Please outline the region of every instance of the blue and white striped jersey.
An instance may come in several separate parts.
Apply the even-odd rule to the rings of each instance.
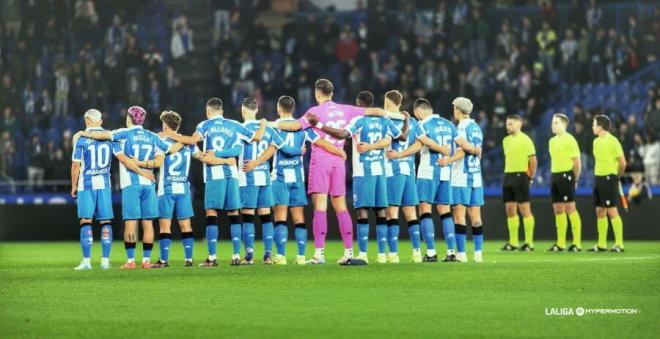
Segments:
[[[243,141],[243,150],[239,158],[239,164],[243,164],[248,161],[257,160],[270,144],[274,145],[279,149],[284,146],[284,142],[279,136],[274,129],[267,126],[260,141],[248,142]],[[239,172],[239,184],[241,187],[246,186],[263,186],[270,185],[270,161],[266,161],[255,168],[251,171],[247,172]],[[260,122],[256,120],[244,122],[243,126],[254,133],[259,129]]]
[[[220,151],[241,145],[241,141],[245,141],[249,142],[254,138],[255,132],[247,129],[240,123],[234,120],[224,118],[223,116],[217,115],[198,124],[195,133],[201,135],[203,142],[202,152],[206,152],[207,150]],[[226,165],[212,165],[204,164],[204,182],[229,178],[238,178],[238,170],[236,166]]]
[[[401,130],[395,126],[389,118],[377,116],[359,116],[352,119],[345,128],[354,139],[352,145],[353,153],[352,157],[353,167],[353,177],[385,175],[385,168],[384,155],[385,149],[373,150],[360,154],[357,150],[357,144],[363,142],[370,144],[374,144],[388,135],[394,139],[401,135]]]
[[[80,163],[80,172],[78,178],[78,191],[89,190],[95,190],[111,188],[110,174],[112,155],[112,142],[108,141],[99,141],[83,137],[80,137],[75,143],[72,155],[72,161]],[[102,128],[89,128],[85,131],[106,131]]]
[[[290,155],[279,149],[274,156],[271,180],[279,180],[288,183],[305,182],[303,155]],[[295,149],[301,149],[307,141],[313,143],[317,141],[320,136],[313,128],[305,128],[307,129],[290,132],[291,131],[276,130],[279,136],[284,142],[284,144]],[[292,121],[297,121],[292,118],[282,118],[275,122]]]
[[[453,141],[457,135],[456,127],[448,120],[437,115],[431,114],[419,122],[420,132],[420,136],[426,136],[441,146],[450,145],[453,153]],[[418,171],[418,179],[427,179],[434,180],[449,181],[451,176],[451,170],[450,166],[442,167],[438,164],[438,159],[444,155],[435,152],[424,146],[420,153],[420,161]]]
[[[123,153],[127,156],[133,158],[138,161],[144,161],[153,160],[157,154],[168,153],[173,143],[164,141],[156,134],[148,130],[143,129],[141,125],[137,125],[129,128],[124,128],[113,131],[112,136],[112,140],[119,143],[115,150],[115,154]],[[120,187],[123,188],[133,185],[153,185],[154,183],[134,172],[127,169],[124,165],[120,163]]]
[[[452,186],[461,187],[482,187],[481,165],[479,156],[477,156],[466,153],[465,157],[461,161],[453,162],[452,167],[451,180]],[[462,137],[468,142],[472,144],[476,147],[481,147],[483,140],[483,134],[479,125],[473,119],[464,119],[459,122],[457,127],[458,133],[458,137]]]
[[[415,171],[415,155],[411,155],[406,157],[392,160],[385,159],[386,172],[386,176],[389,177],[397,175],[406,175],[404,176],[414,175]],[[389,149],[400,152],[414,144],[420,132],[417,120],[411,117],[409,120],[409,132],[406,141],[397,140],[393,140]],[[404,122],[403,120],[392,120],[395,126],[400,129],[403,128]]]
[[[167,194],[168,195],[179,194],[188,194],[190,191],[190,187],[188,175],[193,155],[200,152],[198,146],[186,145],[178,152],[166,155],[163,164],[159,170],[158,183],[158,189],[157,194],[160,196]],[[163,140],[167,140],[165,137]]]

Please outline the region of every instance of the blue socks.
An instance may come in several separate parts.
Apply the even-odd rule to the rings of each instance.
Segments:
[[[242,236],[245,236],[245,240],[246,248],[250,248],[248,239],[254,239],[254,227],[253,223],[251,228],[252,232],[250,236],[246,234],[241,235],[242,231],[247,232],[249,228],[246,224],[242,229],[241,224],[230,224],[230,234],[232,242],[233,254],[236,255],[240,253],[241,244],[241,240]]]
[[[188,260],[192,260],[193,256],[193,251],[194,237],[193,232],[182,232],[181,237],[184,250],[185,259]]]
[[[274,233],[274,228],[272,220],[272,216],[270,214],[266,215],[259,215],[262,225],[262,234],[265,253],[267,256],[272,252]]]
[[[398,253],[398,239],[400,231],[399,223],[399,219],[392,219],[387,221],[388,227],[388,234],[387,234],[389,249],[391,253]]]
[[[134,242],[126,242],[125,240],[125,249],[126,251],[127,259],[129,262],[134,261],[135,255],[135,251],[136,243]]]
[[[357,219],[357,236],[359,252],[366,253],[368,248],[369,228],[369,223],[368,219]]]
[[[277,221],[275,228],[275,242],[278,255],[286,255],[286,247],[288,236],[288,232],[287,223],[282,221]]]
[[[307,232],[306,225],[303,223],[299,224],[295,224],[295,237],[297,245],[297,255],[300,256],[305,256],[306,250],[307,236],[308,238]]]
[[[455,225],[456,237],[456,242],[457,252],[461,253],[465,253],[467,251],[466,250],[467,229],[466,225],[458,224]]]
[[[379,217],[377,219],[376,232],[378,252],[380,254],[385,254],[387,246],[388,238],[388,232],[387,219]]]
[[[88,259],[91,257],[91,249],[93,241],[93,237],[91,224],[87,223],[82,225],[80,229],[80,242],[82,253],[83,258]]]
[[[477,251],[482,251],[483,243],[483,226],[480,225],[476,227],[473,226],[472,229],[473,240],[475,248],[474,250]]]
[[[254,214],[243,214],[243,229],[242,234],[239,238],[238,251],[236,248],[234,233],[234,228],[232,227],[231,239],[234,246],[234,254],[240,253],[240,240],[242,239],[245,246],[245,253],[253,253],[254,249]]]
[[[206,237],[209,256],[215,259],[217,254],[217,243],[218,235],[217,216],[207,216]]]
[[[242,232],[243,232],[241,222],[241,215],[229,215],[230,231],[230,238],[231,236],[233,255],[235,256],[239,255],[240,251],[241,244],[241,240],[243,235]],[[254,237],[253,232],[252,234],[252,240]],[[247,240],[246,243],[247,245]]]
[[[421,245],[421,238],[419,221],[417,220],[412,220],[408,222],[408,226],[409,236],[412,244],[412,248],[415,249],[420,249]]]
[[[206,228],[206,236],[207,244],[209,255],[215,257],[217,254],[217,246],[218,230],[218,226],[216,225],[208,225]]]
[[[441,219],[445,240],[448,250],[454,251],[456,244],[455,231],[455,227],[453,222],[452,213],[447,213],[440,215]]]
[[[435,241],[434,226],[432,216],[430,213],[426,213],[421,216],[421,228],[424,239],[428,250],[435,250]]]
[[[170,247],[171,245],[171,240],[172,238],[171,233],[161,233],[160,232],[159,237],[160,261],[167,262],[169,258]]]
[[[109,258],[111,251],[113,236],[112,228],[111,224],[102,224],[101,227],[101,235],[102,257],[105,258]]]
[[[243,240],[246,252],[253,251],[254,247],[255,229],[253,220],[253,216],[249,216],[245,215],[244,218],[242,233],[242,240]],[[234,240],[233,231],[232,232],[232,240]],[[239,252],[240,250],[240,241],[239,243]],[[249,220],[247,219],[251,220],[249,222],[245,220]]]

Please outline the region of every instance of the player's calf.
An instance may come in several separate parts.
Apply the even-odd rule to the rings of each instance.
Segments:
[[[274,233],[274,237],[277,253],[276,258],[275,258],[277,262],[281,262],[283,257],[285,263],[286,259],[286,248],[288,237],[288,227],[286,221],[275,221]]]
[[[272,216],[270,213],[270,208],[268,208],[268,214],[262,214],[264,211],[260,211],[259,217],[262,225],[262,238],[264,246],[264,253],[263,260],[264,264],[272,264],[272,253],[274,234],[275,233]]]
[[[91,223],[91,219],[81,219],[80,224],[80,242],[82,253],[82,262],[73,270],[86,270],[91,269],[91,250],[93,242],[93,236]]]
[[[399,263],[400,260],[398,254],[398,239],[400,231],[399,220],[397,219],[391,219],[387,221],[387,239],[389,250],[387,258],[387,263]]]

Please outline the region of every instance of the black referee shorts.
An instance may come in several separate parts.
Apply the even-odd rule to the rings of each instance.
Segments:
[[[530,200],[530,179],[526,172],[516,172],[514,173],[505,173],[504,178],[502,193],[503,202],[518,202],[516,203],[529,202]]]
[[[571,202],[575,201],[575,179],[572,171],[552,173],[551,180],[551,194],[553,203],[558,203]]]
[[[595,176],[595,184],[593,192],[594,201],[595,207],[603,207],[607,208],[612,207],[616,207],[619,194],[618,193],[618,183],[619,185],[618,177],[614,175],[607,176]]]

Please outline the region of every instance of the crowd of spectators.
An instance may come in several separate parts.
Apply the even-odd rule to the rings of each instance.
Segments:
[[[494,148],[505,134],[504,121],[507,114],[521,114],[530,130],[538,125],[560,83],[616,83],[657,60],[660,31],[660,8],[633,12],[615,27],[608,19],[613,9],[594,0],[539,1],[521,11],[509,12],[496,1],[463,0],[449,1],[409,1],[387,0],[359,1],[357,9],[346,13],[316,8],[311,1],[301,0],[297,12],[289,15],[283,25],[270,25],[258,14],[268,1],[209,1],[213,52],[218,94],[232,107],[238,107],[243,96],[254,95],[272,119],[276,98],[285,93],[296,97],[299,114],[315,102],[311,83],[320,76],[329,77],[335,84],[337,101],[352,102],[357,92],[368,88],[378,96],[393,87],[404,92],[406,107],[414,97],[428,97],[439,112],[446,114],[454,96],[468,96],[475,102],[475,117],[486,132],[486,147]],[[121,110],[128,105],[144,105],[153,116],[165,108],[183,109],[182,82],[175,70],[188,65],[195,49],[193,32],[185,15],[177,14],[155,25],[167,31],[165,46],[140,34],[163,5],[162,1],[71,0],[64,6],[57,0],[34,0],[26,1],[3,1],[0,10],[0,111],[0,180],[24,179],[36,184],[47,179],[68,179],[61,167],[71,157],[70,132],[81,127],[80,113],[92,106],[101,109],[111,126],[121,125]],[[621,111],[617,131],[629,156],[657,173],[660,122],[657,90],[649,87],[648,102],[642,120]],[[589,153],[591,107],[576,107],[574,128],[585,153]]]
[[[154,114],[167,105],[175,105],[168,93],[181,86],[168,60],[183,57],[173,51],[182,47],[184,54],[193,47],[186,41],[185,20],[173,20],[173,31],[182,33],[177,37],[184,42],[178,47],[172,42],[172,55],[156,46],[155,41],[138,40],[145,12],[154,15],[152,5],[160,2],[89,0],[63,1],[49,0],[0,1],[0,80],[0,182],[26,181],[31,186],[41,186],[44,180],[65,180],[69,178],[68,167],[72,148],[71,141],[72,132],[84,126],[79,114],[92,106],[101,109],[107,124],[117,126],[121,124],[121,109],[129,104],[144,105]]]

